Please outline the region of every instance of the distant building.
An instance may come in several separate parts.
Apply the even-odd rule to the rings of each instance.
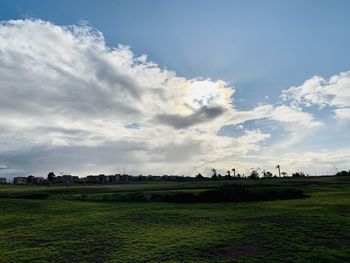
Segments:
[[[4,178],[0,177],[0,184],[6,184],[6,178]]]
[[[94,183],[92,184],[96,183],[99,183],[99,176],[98,176],[91,175],[87,176],[87,183]]]
[[[103,184],[106,183],[106,176],[104,174],[100,174],[98,177],[99,179],[99,183]]]
[[[116,175],[109,175],[105,177],[108,177],[108,182],[111,183],[116,183],[117,182],[117,178]]]
[[[72,176],[72,182],[75,183],[81,183],[81,179],[77,176]]]
[[[54,180],[53,183],[58,184],[62,184],[63,182],[63,177],[61,176],[56,176],[55,178],[54,176]]]
[[[83,177],[79,178],[78,176],[79,180],[79,183],[83,183],[86,184],[87,182],[87,177]]]
[[[28,183],[28,178],[26,177],[14,177],[14,184],[19,185],[24,185]]]
[[[78,176],[66,175],[61,175],[63,176],[58,176],[54,177],[54,179],[53,183],[58,184],[67,184],[80,183],[81,181],[79,177]]]
[[[65,184],[69,184],[73,183],[73,179],[71,175],[62,175],[62,183]]]
[[[119,174],[115,174],[115,178],[116,182],[119,182],[120,180],[121,175]]]
[[[42,177],[34,177],[34,184],[43,184],[45,181],[46,180]]]
[[[125,182],[129,181],[129,175],[125,174],[121,174],[123,175],[120,175],[120,181]]]

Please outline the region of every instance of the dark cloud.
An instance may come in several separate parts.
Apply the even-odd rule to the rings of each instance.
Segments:
[[[86,131],[81,129],[71,129],[59,127],[41,126],[40,126],[36,128],[36,130],[40,130],[42,132],[55,133],[59,133],[67,135],[76,136],[84,136],[89,135],[89,132]]]
[[[170,126],[176,129],[183,129],[201,123],[207,122],[212,120],[218,117],[224,113],[225,109],[221,107],[210,107],[204,106],[192,114],[187,116],[183,116],[178,114],[160,114],[155,116],[155,120],[156,122]]]

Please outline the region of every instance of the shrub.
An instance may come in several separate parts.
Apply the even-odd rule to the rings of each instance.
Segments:
[[[119,196],[119,200],[117,201],[121,201],[138,202],[142,202],[147,201],[147,198],[144,193],[140,192],[135,192],[137,193],[132,193],[124,194]]]
[[[180,193],[171,194],[167,195],[167,199],[169,202],[186,203],[190,203],[195,202],[195,195],[193,193],[187,192],[178,192]]]
[[[259,179],[259,173],[255,170],[253,170],[248,177],[248,178],[253,179]]]
[[[350,171],[342,171],[340,172],[339,172],[335,175],[338,176],[350,176]]]
[[[259,201],[265,201],[283,199],[288,199],[301,198],[305,197],[302,190],[296,189],[251,189],[245,188],[241,186],[235,186],[227,185],[218,189],[208,190],[196,194],[188,192],[161,194],[155,193],[150,196],[150,201],[161,202],[189,203],[195,203],[199,202],[206,203],[229,202],[236,202]]]
[[[305,177],[305,174],[302,172],[298,173],[300,172],[295,172],[297,173],[293,173],[292,176],[292,177],[296,178],[301,177]]]

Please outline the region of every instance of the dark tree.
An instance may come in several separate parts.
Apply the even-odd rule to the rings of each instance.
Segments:
[[[196,175],[196,179],[203,179],[204,177],[200,174],[202,173],[200,173]]]
[[[339,172],[335,175],[338,176],[350,176],[350,171],[344,171],[346,170]]]
[[[217,173],[216,169],[213,168],[212,171],[213,172],[212,179],[216,180],[218,176],[217,177]]]
[[[273,176],[271,172],[267,171],[263,171],[263,175],[265,178],[269,178]]]
[[[52,172],[50,172],[47,176],[47,178],[51,185],[53,183],[55,176],[56,175]]]
[[[255,170],[253,170],[250,174],[248,178],[253,179],[258,179],[259,177],[259,173]]]
[[[295,172],[297,173],[293,173],[292,176],[293,177],[305,177],[305,174],[302,172]]]

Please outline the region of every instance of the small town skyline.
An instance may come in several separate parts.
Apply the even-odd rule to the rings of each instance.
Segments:
[[[338,171],[335,167],[335,173],[333,174],[312,175],[306,174],[300,171],[289,174],[285,172],[281,172],[279,164],[276,166],[277,174],[270,171],[258,169],[251,169],[248,174],[240,173],[234,168],[227,170],[225,174],[218,173],[213,167],[211,175],[203,175],[201,172],[193,176],[178,175],[174,174],[168,175],[169,174],[157,175],[141,175],[143,174],[136,175],[132,175],[124,173],[120,174],[102,174],[81,176],[77,176],[62,173],[56,176],[54,172],[49,172],[46,177],[29,175],[30,176],[16,176],[9,179],[4,177],[0,177],[0,184],[32,185],[50,185],[55,184],[59,185],[78,184],[98,184],[119,183],[137,181],[190,181],[213,180],[227,180],[248,179],[271,178],[292,178],[330,176],[350,176],[350,171]]]

